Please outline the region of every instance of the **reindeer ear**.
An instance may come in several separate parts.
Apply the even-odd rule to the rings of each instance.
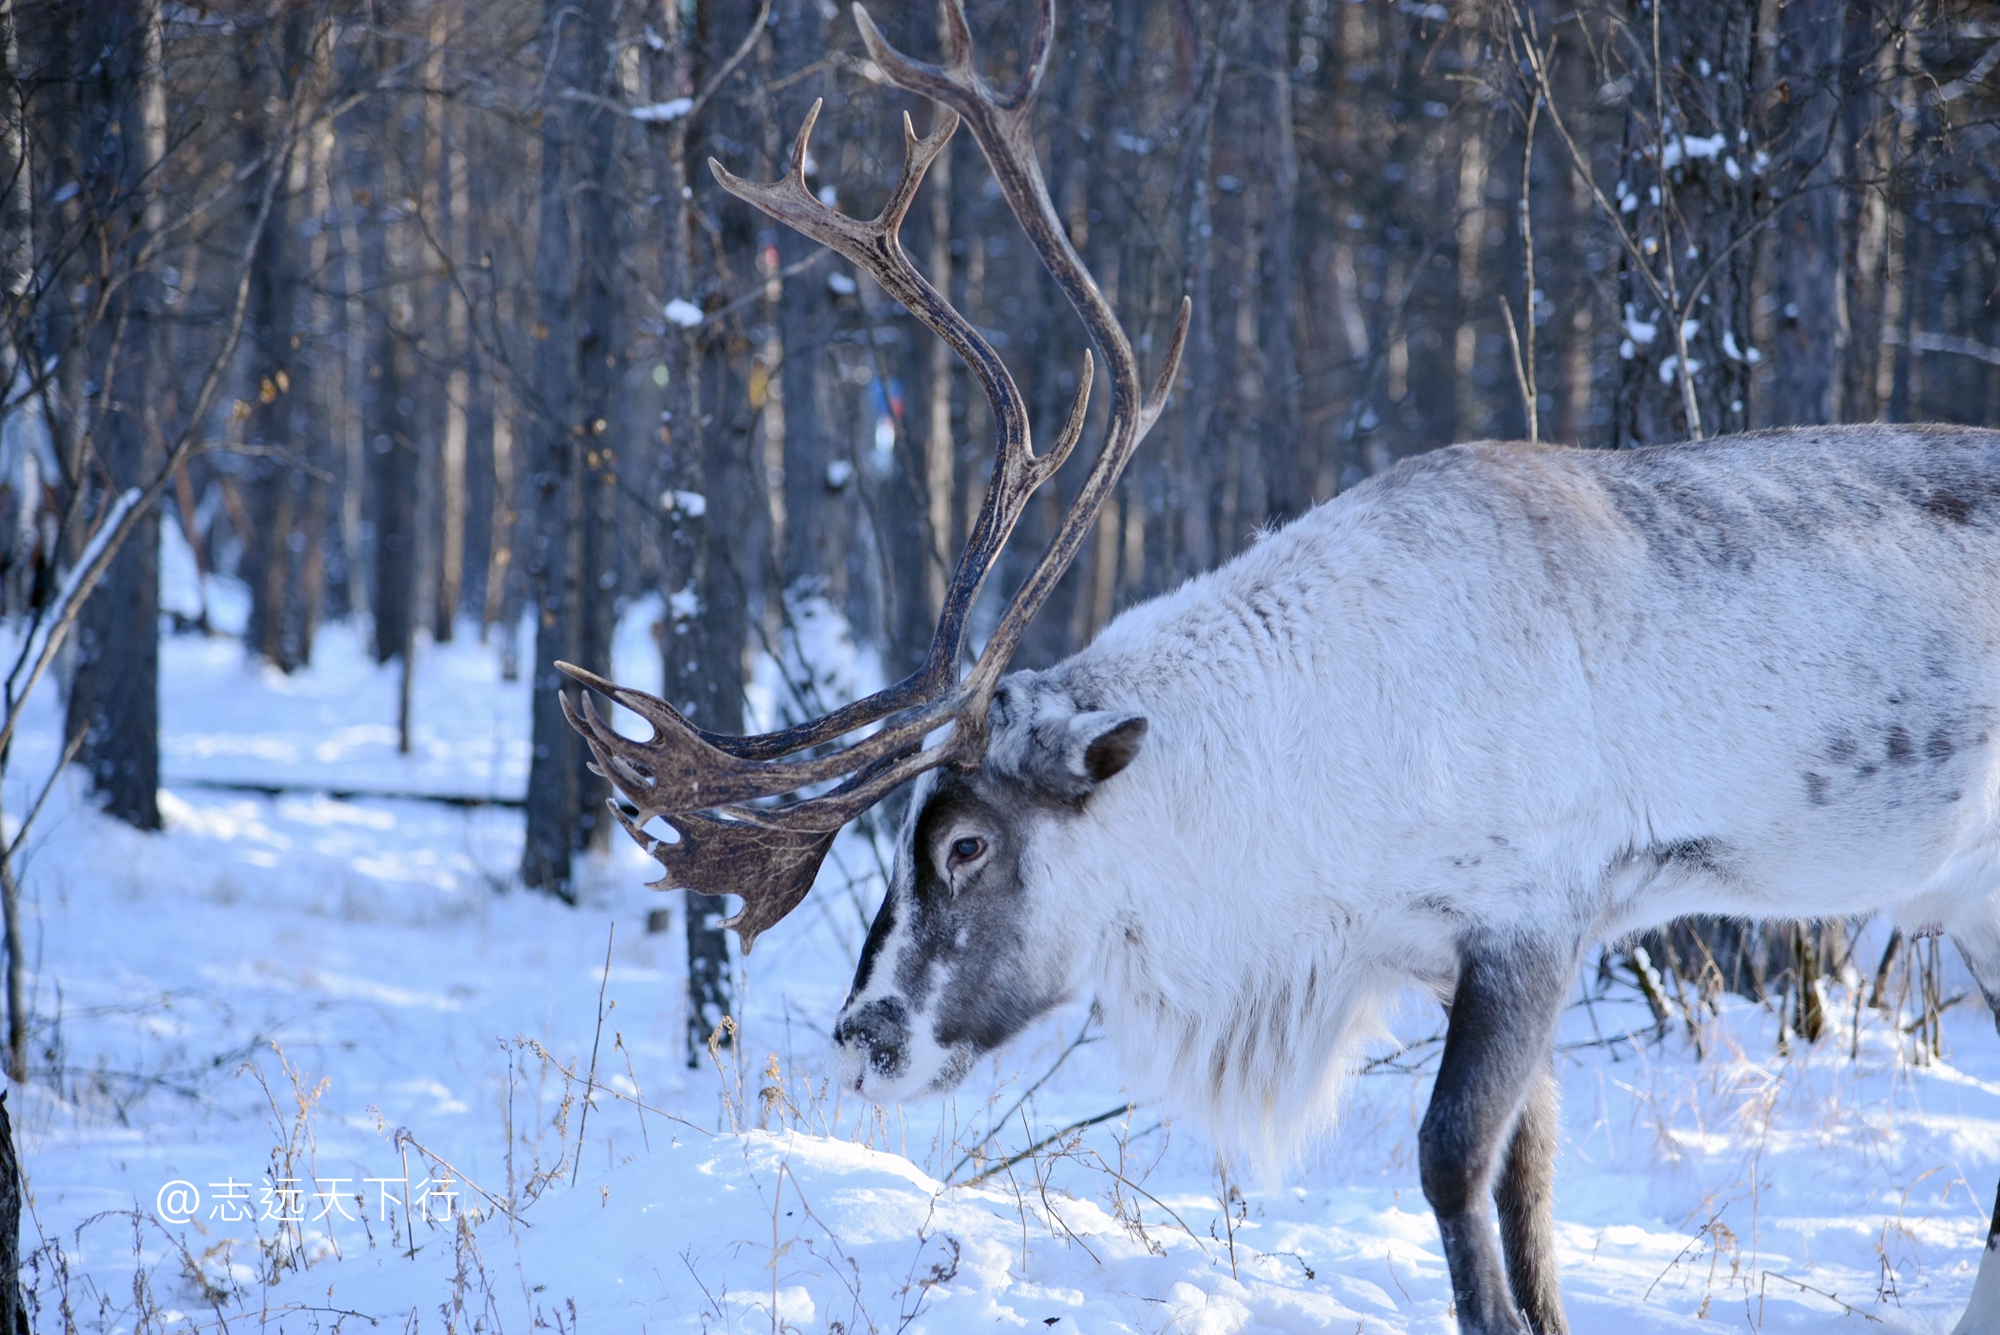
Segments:
[[[1101,710],[1074,712],[1068,699],[1051,699],[1030,728],[1016,730],[1011,738],[998,739],[988,758],[1006,757],[1001,764],[1049,795],[1073,802],[1087,797],[1095,787],[1122,771],[1137,756],[1149,726],[1146,717],[1133,712]]]
[[[1139,714],[1093,711],[1076,715],[1069,723],[1068,770],[1089,789],[1120,773],[1137,755],[1148,731],[1148,720]]]

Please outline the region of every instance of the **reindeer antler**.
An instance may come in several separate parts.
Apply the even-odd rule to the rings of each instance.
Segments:
[[[863,223],[820,203],[803,181],[808,142],[821,105],[816,102],[796,136],[786,177],[769,185],[743,181],[710,159],[722,187],[856,264],[951,347],[980,381],[992,406],[997,455],[984,500],[949,584],[925,663],[897,684],[805,724],[759,736],[732,737],[697,728],[666,702],[565,663],[557,666],[584,686],[628,708],[652,725],[653,737],[643,742],[615,732],[585,695],[580,711],[563,698],[565,714],[588,742],[597,766],[638,810],[636,821],[612,804],[622,825],[667,871],[654,886],[742,896],[744,909],[723,924],[737,930],[745,949],[804,898],[839,828],[911,777],[946,763],[975,764],[984,753],[989,702],[1014,648],[1089,533],[1125,464],[1163,407],[1184,347],[1191,308],[1185,298],[1154,391],[1141,398],[1138,362],[1121,325],[1064,233],[1034,152],[1030,119],[1054,34],[1053,0],[1042,0],[1029,66],[1013,90],[1001,95],[976,70],[962,0],[943,0],[949,47],[943,67],[913,60],[890,47],[859,3],[853,9],[867,51],[892,83],[944,105],[931,134],[919,137],[906,113],[904,165],[880,215]],[[1113,391],[1107,440],[1083,487],[965,680],[956,680],[970,610],[1030,497],[1067,459],[1082,433],[1095,367],[1087,351],[1068,421],[1047,454],[1034,453],[1025,401],[993,346],[910,264],[898,231],[924,174],[962,120],[969,124],[1029,242],[1083,319],[1107,361]],[[858,742],[820,757],[787,759],[887,718],[891,722]],[[831,792],[774,806],[743,805],[841,779]],[[656,839],[642,827],[658,816],[680,833],[679,843]],[[924,738],[949,723],[948,736],[926,749]]]

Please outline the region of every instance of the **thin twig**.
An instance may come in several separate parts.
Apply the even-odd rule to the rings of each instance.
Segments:
[[[1128,1188],[1144,1196],[1175,1221],[1203,1252],[1208,1259],[1213,1260],[1200,1236],[1192,1230],[1180,1215],[1156,1196],[1112,1167],[1092,1148],[1088,1152],[1097,1160],[1100,1169]]]
[[[14,839],[8,846],[4,854],[5,862],[10,869],[26,838],[63,771],[76,755],[88,731],[87,719],[71,736],[23,821]]]
[[[716,1133],[685,1118],[656,1106],[644,1103],[641,1099],[626,1095],[611,1086],[606,1085],[602,1091],[616,1099],[630,1103],[639,1109],[674,1122],[707,1137],[713,1138]],[[566,1065],[555,1057],[535,1039],[525,1039],[525,1045],[539,1057],[557,1070],[570,1082],[580,1083],[583,1079],[574,1072],[573,1065]]]
[[[701,112],[723,83],[753,50],[769,19],[772,5],[770,0],[763,0],[756,18],[738,48],[718,70],[701,92],[695,98],[682,121],[691,122]]]
[[[1857,1308],[1831,1293],[1821,1290],[1785,1275],[1766,1270],[1760,1272],[1760,1307],[1762,1298],[1762,1287],[1764,1279],[1775,1278],[1793,1285],[1802,1290],[1826,1298],[1841,1307],[1848,1316],[1858,1316],[1877,1324],[1882,1324],[1882,1318],[1873,1314]]]
[[[965,1151],[944,1180],[947,1185],[977,1152],[989,1144],[1015,1112],[1019,1108],[1052,1077],[1074,1051],[1089,1039],[1090,1025],[1087,1020],[1078,1034],[1043,1074],[1020,1095],[1015,1104],[992,1123],[985,1137]]]
[[[1033,1156],[1050,1144],[1060,1140],[1073,1132],[1087,1128],[1126,1114],[1136,1105],[1124,1104],[1089,1118],[1077,1121],[1045,1137],[1025,1150],[1018,1153],[962,1184],[967,1187],[974,1187],[1018,1163]]]
[[[704,314],[701,325],[692,327],[697,330],[711,328],[724,318],[739,309],[764,298],[765,286],[772,279],[757,279],[749,290],[712,312]],[[832,251],[822,246],[806,256],[781,269],[771,277],[781,282],[803,272],[832,254]]]
[[[1524,365],[1522,344],[1508,298],[1502,293],[1498,299],[1504,318],[1511,351],[1514,373],[1524,404],[1529,441],[1534,444],[1538,439],[1537,407],[1531,373]],[[1528,301],[1529,306],[1530,334],[1532,338],[1532,310],[1533,300],[1531,291]]]
[[[1519,228],[1523,245],[1524,267],[1526,335],[1524,355],[1515,333],[1511,310],[1508,314],[1509,337],[1515,344],[1516,369],[1524,397],[1529,442],[1539,443],[1538,399],[1535,346],[1536,286],[1534,239],[1531,210],[1531,175],[1536,126],[1543,98],[1531,90],[1529,112],[1525,126],[1519,211]]]
[[[576,1158],[573,1164],[571,1186],[575,1187],[580,1168],[588,1117],[595,1088],[595,1073],[606,1011],[605,1000],[612,960],[612,950],[615,937],[615,918],[607,931],[607,946],[604,969],[600,981],[596,1027],[579,1125],[579,1141]]]
[[[528,1222],[520,1218],[514,1211],[510,1203],[479,1185],[448,1160],[426,1147],[406,1128],[398,1128],[393,1139],[398,1148],[407,1145],[414,1148],[421,1154],[450,1171],[459,1180],[470,1186],[502,1213],[515,1222],[529,1227]]]

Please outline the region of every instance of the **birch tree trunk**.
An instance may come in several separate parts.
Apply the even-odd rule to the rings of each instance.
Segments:
[[[437,597],[433,635],[439,643],[450,641],[464,591],[467,503],[467,445],[472,376],[468,313],[461,285],[465,280],[468,234],[472,226],[463,113],[441,96],[445,75],[444,51],[449,34],[450,6],[435,4],[432,15],[432,102],[437,103],[434,119],[444,143],[446,261],[452,277],[442,286],[445,317],[443,352],[445,363],[444,423],[439,456],[441,519]]]

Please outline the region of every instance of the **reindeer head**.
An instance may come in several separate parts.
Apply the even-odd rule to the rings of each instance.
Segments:
[[[1054,34],[1053,0],[1043,0],[1025,73],[1003,94],[979,73],[961,0],[943,0],[948,60],[941,66],[913,60],[890,47],[858,4],[854,13],[869,55],[891,82],[941,104],[931,134],[920,138],[905,116],[905,164],[879,217],[863,223],[824,206],[803,180],[816,105],[798,134],[784,180],[751,184],[710,163],[724,188],[851,261],[952,347],[979,381],[991,402],[997,453],[980,511],[949,583],[926,662],[902,682],[812,722],[761,737],[724,736],[695,727],[668,703],[562,663],[569,676],[648,719],[655,734],[645,742],[619,735],[600,718],[588,695],[564,708],[635,815],[612,805],[619,822],[668,872],[655,886],[741,896],[744,907],[730,920],[745,949],[804,898],[840,827],[906,781],[929,772],[913,805],[890,895],[870,937],[841,1032],[884,1096],[955,1083],[970,1055],[996,1044],[1062,995],[1064,964],[1045,951],[1007,952],[1050,934],[1000,906],[1035,898],[1037,832],[1081,802],[1136,754],[1144,720],[1055,702],[1017,678],[1002,692],[1001,675],[1028,625],[1094,526],[1125,464],[1163,408],[1184,347],[1191,307],[1184,298],[1156,384],[1144,393],[1131,343],[1070,241],[1040,173],[1030,121]],[[993,346],[909,262],[897,234],[925,171],[964,119],[968,123],[1028,241],[1075,307],[1104,357],[1112,388],[1106,439],[1076,498],[968,673],[960,677],[969,611],[1023,509],[1081,438],[1095,364],[1087,352],[1070,416],[1047,454],[1033,451],[1025,401]],[[679,832],[676,842],[652,837],[642,827],[656,816]],[[980,998],[976,1017],[946,1015],[960,996]],[[825,747],[877,722],[881,728],[837,750]],[[797,793],[834,781],[832,790],[801,798]]]
[[[943,1092],[956,1086],[978,1058],[1003,1044],[1069,994],[1084,943],[1065,896],[1058,846],[1062,826],[1080,821],[1099,786],[1113,780],[1138,754],[1147,730],[1146,718],[1130,711],[1082,708],[1070,693],[1038,674],[1019,673],[1004,680],[991,705],[987,754],[975,768],[943,768],[919,779],[903,822],[892,881],[864,946],[849,998],[833,1031],[839,1077],[846,1086],[880,1101]]]

